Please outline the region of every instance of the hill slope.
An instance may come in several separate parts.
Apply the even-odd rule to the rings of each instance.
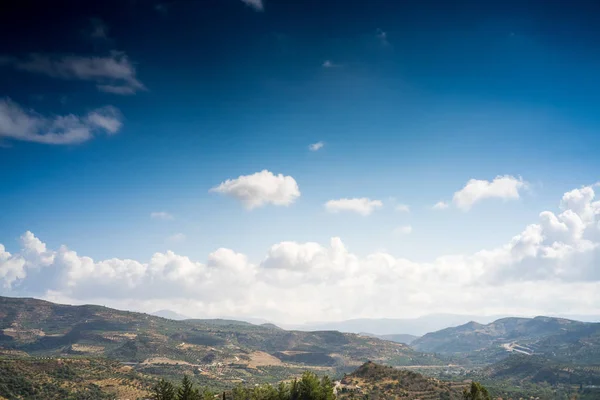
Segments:
[[[152,381],[133,371],[131,367],[122,366],[119,362],[97,359],[67,359],[63,360],[51,359],[47,360],[31,359],[0,359],[0,398],[13,399],[45,399],[49,400],[80,399],[103,399],[126,398],[134,399],[148,396]]]
[[[600,323],[587,323],[560,318],[540,317],[533,318],[504,318],[485,325],[472,322],[453,328],[449,328],[427,334],[411,343],[415,349],[426,352],[460,355],[471,354],[481,358],[490,357],[492,361],[505,357],[511,353],[551,355],[559,360],[577,363],[597,363],[600,359]]]
[[[359,398],[366,396],[370,399],[390,399],[395,398],[429,400],[436,400],[443,399],[447,400],[462,399],[462,390],[465,385],[440,381],[436,379],[426,377],[418,373],[413,372],[367,362],[351,374],[344,377],[336,388],[339,399]]]
[[[432,356],[419,353],[405,345],[363,336],[332,331],[312,332],[286,331],[271,325],[258,326],[245,322],[225,320],[194,320],[176,321],[140,313],[121,311],[93,305],[77,306],[60,305],[34,299],[0,297],[0,350],[24,352],[31,355],[56,356],[103,356],[126,362],[139,363],[137,367],[156,372],[162,369],[186,367],[193,370],[199,368],[207,378],[240,380],[249,378],[247,373],[261,375],[259,369],[270,369],[274,379],[285,377],[289,370],[311,367],[348,370],[370,359],[393,365],[430,364],[440,362]]]

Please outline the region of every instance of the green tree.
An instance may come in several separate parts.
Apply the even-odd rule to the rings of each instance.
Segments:
[[[184,375],[181,386],[178,391],[176,400],[201,400],[200,394],[199,394],[198,390],[193,387],[193,384],[187,375]]]
[[[463,392],[463,400],[492,400],[486,388],[477,382],[472,382],[469,390],[465,388]]]
[[[280,400],[289,400],[290,398],[290,385],[283,382],[280,382],[277,388],[277,399]]]
[[[333,391],[334,387],[333,383],[329,377],[328,376],[324,376],[321,380],[320,386],[321,390],[320,397],[321,400],[335,400],[335,396]]]
[[[152,388],[152,400],[175,400],[175,389],[173,385],[169,382],[162,379]]]
[[[299,400],[321,400],[321,385],[319,379],[315,373],[306,370],[303,374],[299,382],[299,391],[300,393]]]

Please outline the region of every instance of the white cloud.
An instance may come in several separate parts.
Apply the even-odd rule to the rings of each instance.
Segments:
[[[249,6],[253,8],[258,11],[263,11],[264,9],[264,5],[262,0],[240,0]]]
[[[4,287],[3,295],[32,295],[69,303],[95,303],[145,311],[168,308],[187,315],[203,317],[230,316],[257,316],[283,322],[313,321],[368,317],[397,317],[439,312],[485,314],[600,314],[600,268],[600,204],[590,186],[565,193],[559,214],[549,211],[541,212],[538,221],[529,225],[505,244],[471,254],[442,256],[427,262],[416,262],[383,252],[375,252],[363,257],[349,251],[339,238],[332,238],[329,244],[282,242],[271,246],[262,260],[255,262],[231,249],[221,248],[208,255],[204,264],[169,251],[155,254],[146,262],[124,259],[93,260],[63,246],[53,251],[29,231],[21,237],[22,250],[12,254],[0,243],[0,286]]]
[[[0,100],[0,138],[56,145],[78,144],[89,140],[98,134],[116,134],[122,126],[121,115],[116,108],[109,106],[94,110],[83,116],[68,115],[47,117],[30,110],[26,110],[9,99]]]
[[[0,65],[9,65],[18,70],[41,74],[60,79],[71,80],[91,81],[96,83],[98,90],[111,93],[124,95],[133,94],[141,90],[146,90],[145,86],[137,79],[135,66],[124,52],[113,51],[109,56],[100,57],[96,56],[88,57],[71,55],[58,57],[40,54],[31,54],[27,59],[20,59],[12,57],[5,57],[0,60]]]
[[[171,243],[179,243],[185,241],[186,237],[186,235],[182,233],[177,233],[167,237],[167,241]]]
[[[393,233],[399,235],[407,235],[411,233],[413,229],[412,226],[408,225],[404,226],[400,226],[394,229]]]
[[[161,212],[152,212],[150,215],[152,219],[167,220],[173,220],[174,218],[174,216],[173,215],[169,213],[164,211],[159,211]]]
[[[434,204],[432,208],[435,210],[443,210],[448,208],[449,206],[446,202],[442,201],[440,201],[435,204]]]
[[[383,203],[379,200],[372,200],[368,198],[345,198],[337,200],[329,200],[325,205],[326,210],[332,213],[336,213],[344,211],[355,212],[363,216],[367,216],[377,209],[382,207]]]
[[[408,205],[404,204],[398,204],[397,206],[396,204],[395,210],[399,212],[404,212],[408,213],[410,212],[410,208]]]
[[[497,198],[505,200],[512,200],[520,198],[520,190],[526,188],[528,184],[521,178],[516,178],[512,176],[504,175],[506,176],[498,176],[492,181],[472,179],[468,181],[464,188],[454,194],[453,203],[460,209],[467,212],[474,204],[485,199],[493,198]]]
[[[317,151],[324,147],[324,142],[320,141],[309,145],[309,150],[313,151]]]
[[[240,176],[235,179],[229,179],[214,187],[210,191],[227,195],[235,198],[242,202],[245,207],[249,210],[269,204],[280,206],[287,206],[293,203],[301,194],[297,183],[293,177],[280,174],[275,175],[267,169],[250,175]]]

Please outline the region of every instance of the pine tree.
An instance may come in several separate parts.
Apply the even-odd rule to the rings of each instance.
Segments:
[[[194,389],[193,384],[186,374],[182,380],[182,384],[178,391],[177,396],[177,400],[201,400],[198,390]]]
[[[175,400],[175,389],[173,385],[169,382],[162,379],[152,388],[152,400]]]

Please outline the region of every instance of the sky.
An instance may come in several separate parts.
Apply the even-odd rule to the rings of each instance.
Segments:
[[[29,296],[70,304],[92,303],[148,312],[166,308],[193,317],[251,317],[286,323],[367,318],[405,318],[437,313],[480,315],[600,314],[600,113],[599,4],[592,1],[443,1],[369,2],[253,0],[103,1],[58,0],[51,8],[44,2],[26,0],[0,4],[0,295]]]

